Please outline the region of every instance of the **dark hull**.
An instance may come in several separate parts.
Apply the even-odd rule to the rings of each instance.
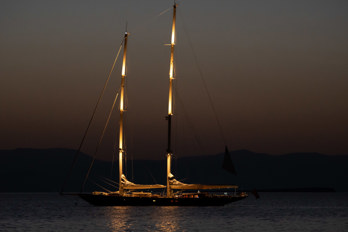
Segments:
[[[197,198],[187,198],[181,197],[177,198],[165,197],[151,197],[153,196],[145,197],[124,196],[114,195],[97,195],[85,193],[80,193],[82,194],[78,194],[81,198],[85,200],[91,204],[97,206],[222,206],[227,204],[233,202],[244,199],[247,196],[225,196],[215,195],[205,196],[201,196]]]

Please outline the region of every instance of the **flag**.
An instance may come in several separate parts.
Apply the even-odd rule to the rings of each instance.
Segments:
[[[229,153],[228,150],[227,146],[225,146],[225,153],[222,167],[226,170],[233,174],[237,175],[237,174],[236,170],[232,161]]]

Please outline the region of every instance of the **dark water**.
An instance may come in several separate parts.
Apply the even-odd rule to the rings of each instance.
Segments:
[[[50,194],[0,194],[0,231],[331,231],[348,231],[348,193],[261,193],[261,198],[257,200],[252,196],[242,201],[230,204],[224,207],[94,207],[74,196],[61,196],[49,193]]]

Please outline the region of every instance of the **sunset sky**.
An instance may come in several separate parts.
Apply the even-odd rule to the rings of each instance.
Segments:
[[[348,154],[348,0],[308,0],[304,1],[252,0],[211,1],[203,0],[178,0],[177,25],[177,40],[175,50],[176,69],[174,123],[174,149],[177,156],[223,153],[225,144],[220,134],[195,61],[196,57],[223,129],[223,135],[230,150],[243,149],[274,154],[297,152],[317,152],[329,154]],[[107,0],[30,0],[2,0],[0,6],[0,76],[1,80],[0,103],[0,149],[30,148],[66,148],[77,149],[121,42],[127,21],[130,35],[128,43],[126,136],[128,153],[133,157],[162,159],[165,155],[167,126],[165,119],[167,111],[169,59],[170,47],[166,46],[170,41],[173,1]],[[91,154],[101,131],[113,97],[120,85],[120,59],[83,150]],[[102,153],[107,153],[113,141],[117,139],[117,128],[118,112],[113,113],[114,121],[107,132]]]

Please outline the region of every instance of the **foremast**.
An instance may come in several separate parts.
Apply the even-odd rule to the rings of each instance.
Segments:
[[[120,113],[119,124],[119,195],[126,195],[125,190],[130,191],[145,189],[154,189],[165,188],[165,185],[153,184],[148,185],[140,184],[136,184],[128,181],[123,171],[123,163],[125,155],[125,145],[124,118],[124,114],[126,110],[125,101],[125,86],[126,70],[126,66],[127,48],[128,32],[126,31],[124,36],[123,49],[123,58],[121,78],[120,97],[120,102],[119,109]]]
[[[176,11],[176,4],[174,1],[173,10],[173,20],[172,25],[171,42],[170,46],[171,46],[170,64],[169,75],[169,88],[168,109],[168,114],[166,118],[168,122],[168,136],[167,157],[167,197],[171,196],[172,192],[170,184],[170,179],[172,178],[171,169],[172,150],[171,147],[171,121],[173,113],[173,91],[174,69],[174,55],[175,37],[175,33]]]
[[[127,45],[128,33],[126,30],[124,37],[123,59],[122,68],[121,78],[120,103],[119,109],[120,113],[119,126],[119,192],[121,195],[124,194],[123,177],[124,179],[123,168],[123,161],[125,153],[124,146],[124,135],[123,124],[124,124],[123,120],[125,109],[125,104],[124,97],[125,87],[126,69],[126,65]]]

